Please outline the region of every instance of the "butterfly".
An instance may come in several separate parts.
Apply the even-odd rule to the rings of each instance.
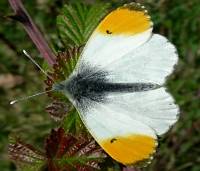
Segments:
[[[153,24],[149,15],[145,7],[137,3],[130,3],[116,9],[107,15],[96,28],[85,46],[73,72],[66,80],[53,85],[53,89],[62,93],[68,97],[77,110],[83,122],[91,134],[101,147],[115,160],[125,165],[131,165],[149,159],[155,153],[158,142],[158,137],[167,132],[172,125],[178,120],[179,112],[179,108],[175,103],[173,98],[167,91],[165,85],[166,79],[173,71],[174,67],[178,61],[178,57],[176,49],[166,38],[161,35],[152,33]]]

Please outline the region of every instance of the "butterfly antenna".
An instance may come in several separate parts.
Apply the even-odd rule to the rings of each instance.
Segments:
[[[40,70],[41,71],[48,77],[53,80],[52,77],[47,74],[42,68],[31,56],[26,50],[23,50],[24,55],[30,59]]]
[[[12,105],[20,101],[24,101],[37,96],[42,95],[46,93],[54,91],[54,89],[50,90],[42,92],[37,93],[33,95],[21,98],[11,101],[10,104]]]

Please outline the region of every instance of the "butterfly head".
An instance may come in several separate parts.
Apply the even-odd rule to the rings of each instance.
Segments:
[[[69,78],[65,80],[58,83],[54,83],[52,86],[52,89],[55,91],[62,93],[64,95],[73,103],[75,102],[75,103],[80,101],[82,96],[81,96],[85,90],[87,88],[82,85],[82,81],[81,80],[80,81],[78,76],[74,76],[73,73]]]
[[[66,84],[64,80],[63,82],[57,83],[56,82],[53,86],[53,89],[56,91],[62,91],[60,92],[65,91],[66,87]]]
[[[61,93],[67,96],[68,98],[69,94],[69,81],[67,80],[63,81],[62,81],[58,83],[54,83],[52,87],[53,90]]]

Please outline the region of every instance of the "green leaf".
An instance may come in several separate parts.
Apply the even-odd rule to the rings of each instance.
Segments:
[[[99,23],[107,13],[110,6],[108,3],[99,3],[92,6],[80,4],[81,3],[76,3],[78,4],[70,5],[65,5],[61,11],[61,13],[57,18],[57,23],[59,34],[62,40],[66,47],[71,47],[75,45],[77,46],[84,45],[92,33]]]
[[[75,134],[79,134],[80,132],[84,132],[85,130],[85,128],[80,118],[78,113],[75,108],[73,108],[64,119],[63,123],[63,127],[66,132]]]

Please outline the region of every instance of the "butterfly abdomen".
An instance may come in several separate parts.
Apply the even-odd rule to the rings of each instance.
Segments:
[[[107,79],[107,76],[110,74],[95,67],[88,66],[84,66],[84,67],[74,74],[67,80],[57,85],[57,90],[66,91],[72,99],[74,101],[80,106],[83,108],[87,107],[93,104],[91,103],[94,102],[100,102],[104,103],[106,100],[106,95],[110,93],[123,93],[138,92],[151,90],[159,87],[158,86],[157,84],[149,83],[115,83],[110,80]]]

